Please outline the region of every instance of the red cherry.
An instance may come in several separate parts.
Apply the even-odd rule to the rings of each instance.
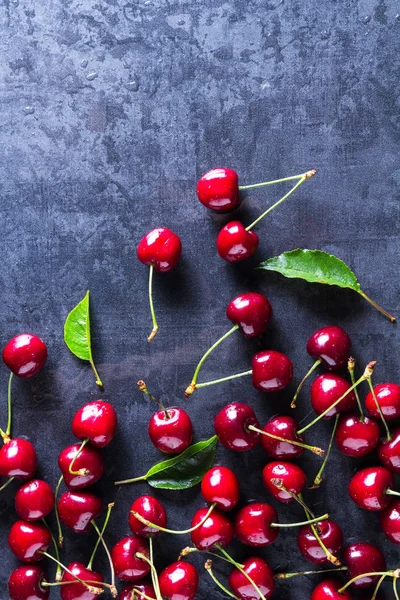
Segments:
[[[374,389],[376,397],[385,419],[388,420],[399,418],[400,414],[400,385],[389,383],[384,383],[375,386]],[[366,398],[365,404],[368,411],[373,417],[380,419],[380,415],[371,392],[369,392]]]
[[[297,542],[302,555],[311,563],[320,565],[329,564],[329,561],[324,551],[316,538],[310,525],[306,525],[299,530]],[[326,520],[318,523],[319,530],[318,534],[325,547],[335,556],[341,551],[343,543],[343,535],[341,529],[337,523],[331,520]]]
[[[370,467],[358,471],[352,478],[349,485],[349,494],[352,499],[359,507],[369,511],[379,511],[384,509],[390,504],[390,498],[387,494],[387,490],[393,486],[393,477],[389,470],[383,467]]]
[[[64,479],[66,486],[72,489],[85,488],[93,484],[103,475],[104,469],[104,460],[102,455],[98,450],[87,445],[80,450],[81,446],[77,444],[65,448],[59,455],[58,460],[58,464]],[[72,470],[76,473],[81,470],[85,470],[87,474],[73,474],[69,472],[69,468],[72,461],[79,451],[79,453],[73,463]]]
[[[107,446],[112,440],[115,434],[117,426],[117,417],[114,408],[107,402],[96,400],[87,404],[78,410],[73,419],[72,424],[72,432],[79,440],[89,439],[92,445],[101,448]]]
[[[169,229],[165,228],[157,228],[152,230],[143,237],[138,246],[137,251],[137,255],[140,261],[148,266],[152,266],[157,271],[162,272],[166,272],[174,268],[179,261],[182,249],[181,239]]]
[[[256,337],[264,333],[268,326],[272,315],[272,308],[270,302],[264,295],[258,293],[250,292],[235,297],[228,305],[226,312],[227,318],[239,326],[242,332],[246,338],[251,338]]]
[[[217,250],[220,257],[229,262],[234,263],[242,261],[252,256],[257,250],[259,243],[259,237],[255,232],[246,230],[243,224],[239,221],[231,221],[222,228],[217,237]]]
[[[8,538],[8,543],[10,548],[17,558],[23,562],[36,562],[43,557],[42,552],[47,551],[52,541],[50,533],[46,526],[40,523],[28,523],[19,519],[11,528]]]
[[[167,600],[194,600],[197,592],[199,581],[198,573],[195,567],[191,564],[183,561],[179,561],[168,566],[159,574],[159,583],[161,594]]]
[[[298,425],[295,419],[289,416],[278,416],[273,418],[267,423],[263,429],[264,432],[286,439],[305,443],[303,436],[297,434]],[[277,459],[294,460],[303,454],[304,448],[286,442],[280,441],[264,435],[261,435],[261,445],[270,457]]]
[[[145,595],[149,598],[156,599],[156,595],[153,587],[150,583],[144,582],[137,582],[124,587],[119,596],[119,600],[132,600],[133,597],[136,600],[145,600]],[[134,589],[137,592],[135,596],[131,596]]]
[[[256,547],[262,547],[272,544],[277,538],[279,530],[271,527],[271,523],[276,523],[278,518],[276,511],[271,505],[264,503],[257,502],[249,504],[241,509],[238,513],[235,520],[235,533],[239,540],[244,544]]]
[[[38,462],[36,452],[34,447],[29,441],[18,438],[13,438],[0,449],[0,475],[6,477],[16,477],[22,479],[31,479],[34,475],[37,469]]]
[[[93,593],[84,585],[75,579],[76,576],[83,581],[97,582],[102,583],[103,579],[102,575],[96,572],[92,571],[85,567],[85,565],[79,562],[73,562],[67,566],[68,569],[75,577],[74,577],[64,570],[61,581],[69,584],[67,585],[60,586],[60,595],[63,600],[95,600],[99,595]],[[92,583],[88,585],[96,587],[96,583]],[[97,587],[101,590],[101,585]]]
[[[264,392],[275,392],[284,389],[291,382],[293,375],[293,365],[289,358],[285,355],[279,352],[272,350],[257,352],[252,359],[252,378],[253,386],[257,389]]]
[[[337,591],[343,587],[338,581],[328,579],[323,581],[316,586],[311,595],[309,600],[352,600],[352,596],[350,594],[347,589],[340,593]]]
[[[373,420],[365,416],[362,421],[360,415],[353,414],[343,414],[339,419],[336,431],[335,438],[339,450],[346,456],[361,457],[366,455],[374,450],[379,443],[380,435],[379,425]]]
[[[271,493],[278,501],[285,503],[290,503],[294,498],[285,491],[277,487],[272,481],[275,479],[281,480],[284,487],[294,494],[298,495],[302,492],[307,482],[305,472],[298,466],[288,462],[269,462],[264,468],[262,474],[264,484],[269,493]]]
[[[273,594],[275,586],[274,573],[267,563],[262,558],[256,557],[251,557],[243,561],[243,569],[255,583],[265,598],[269,598]],[[236,596],[243,600],[257,600],[261,597],[256,591],[254,587],[242,572],[235,568],[230,574],[228,579],[230,587]]]
[[[50,592],[50,587],[43,587],[42,583],[48,583],[44,572],[42,568],[36,565],[25,565],[16,568],[11,574],[8,581],[9,600],[48,600]]]
[[[167,411],[169,418],[167,419],[164,411],[161,410],[151,416],[148,430],[149,436],[155,447],[166,454],[177,454],[182,452],[191,444],[193,431],[192,422],[188,414],[182,408],[168,408]]]
[[[346,365],[350,354],[351,341],[347,333],[341,328],[337,326],[327,326],[315,332],[309,339],[306,348],[309,355],[316,359],[319,359],[328,370],[334,370]]]
[[[390,541],[396,544],[400,544],[400,500],[395,500],[380,514],[380,524],[383,531]]]
[[[250,424],[258,428],[260,427],[254,412],[250,406],[238,402],[227,405],[215,416],[214,423],[215,432],[223,446],[234,451],[245,451],[250,449],[257,445],[259,441],[260,434],[248,429]]]
[[[345,393],[352,386],[344,378],[332,373],[325,373],[318,376],[314,381],[311,387],[311,403],[313,408],[317,415],[321,414],[326,410]],[[354,409],[356,403],[356,399],[354,392],[350,392],[337,406],[332,409],[325,415],[324,419],[328,419],[340,412],[345,412]]]
[[[211,504],[215,503],[220,510],[224,511],[228,511],[234,508],[239,501],[240,487],[238,478],[232,470],[226,467],[221,466],[217,466],[210,469],[204,476],[201,483],[201,492],[205,501]]]
[[[203,175],[199,180],[197,186],[197,191],[198,197],[201,203],[208,208],[220,213],[230,212],[239,206],[240,202],[240,197],[238,183],[238,175],[234,170],[227,168],[214,168]]]
[[[65,525],[76,533],[85,533],[92,529],[92,525],[91,521],[99,516],[103,508],[102,500],[92,493],[84,492],[67,491],[63,493],[58,502],[58,513],[61,520]]]
[[[166,528],[167,524],[167,516],[164,508],[160,502],[155,498],[151,496],[141,496],[135,500],[131,506],[129,516],[129,526],[133,534],[142,537],[149,537],[161,533],[159,529],[147,526],[140,521],[133,515],[131,511],[137,512],[138,514],[152,523],[161,527]]]
[[[150,564],[135,555],[139,552],[149,558],[149,548],[147,540],[138,537],[130,536],[117,541],[111,552],[112,561],[114,566],[117,577],[122,581],[137,581],[148,575],[150,571]]]
[[[54,507],[55,501],[54,492],[48,483],[42,480],[37,479],[28,482],[20,487],[17,492],[15,498],[15,508],[20,518],[26,521],[35,521],[45,518],[51,512]]]
[[[381,572],[386,570],[386,561],[384,555],[377,547],[367,543],[357,543],[351,545],[346,548],[343,555],[343,559],[348,569],[348,580],[352,579],[364,573],[375,572]],[[378,582],[379,576],[367,576],[353,582],[352,586],[359,588],[364,588],[374,585]]]
[[[9,341],[4,348],[2,354],[3,360],[9,369],[16,375],[22,378],[27,378],[32,376],[39,372],[45,364],[47,357],[47,348],[45,344],[40,338],[35,335],[24,333],[16,336]]]
[[[234,530],[232,525],[224,513],[220,512],[218,509],[214,509],[205,522],[198,528],[191,532],[191,538],[193,543],[198,549],[203,551],[212,549],[218,544],[224,547],[228,545],[232,542],[234,535]],[[208,508],[200,508],[194,515],[191,523],[191,527],[195,527],[199,522],[203,520],[209,510]]]
[[[378,448],[377,452],[380,463],[385,467],[390,470],[396,473],[400,473],[400,427],[392,433],[391,441],[386,439],[381,442]]]

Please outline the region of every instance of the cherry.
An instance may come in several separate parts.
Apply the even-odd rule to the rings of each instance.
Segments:
[[[352,478],[349,485],[349,494],[352,499],[359,507],[369,511],[379,511],[384,509],[389,505],[390,501],[389,495],[397,494],[390,489],[393,484],[393,477],[389,470],[383,467],[370,467],[358,471]]]
[[[384,439],[380,444],[377,451],[378,457],[381,464],[388,469],[396,473],[400,473],[400,427],[392,433],[390,440]]]
[[[395,500],[380,514],[380,524],[383,531],[390,541],[396,544],[400,544],[400,500]]]
[[[254,231],[247,231],[243,224],[239,221],[231,221],[224,226],[220,231],[217,237],[216,243],[219,256],[228,262],[233,263],[242,261],[252,256],[257,250],[259,243],[259,237]]]
[[[36,472],[38,463],[35,448],[29,441],[19,438],[14,438],[4,444],[4,445],[0,450],[0,475],[6,477],[16,477],[24,480],[32,478]]]
[[[12,525],[8,538],[10,548],[17,558],[23,562],[36,562],[42,558],[42,553],[46,551],[50,545],[52,540],[51,535],[46,526],[40,523],[30,523],[20,520]]]
[[[150,583],[144,582],[137,582],[124,587],[119,596],[119,600],[145,600],[145,595],[149,598],[156,599],[156,595],[153,587]],[[137,591],[135,595],[133,595],[133,590]]]
[[[327,579],[318,584],[310,596],[310,600],[352,600],[352,597],[347,589],[339,593],[339,589],[341,589],[341,584],[334,580]]]
[[[288,503],[292,501],[293,497],[284,490],[279,488],[274,482],[274,480],[279,480],[284,484],[282,485],[293,494],[297,495],[301,493],[307,482],[305,472],[298,466],[288,462],[269,462],[264,468],[262,474],[264,484],[266,488],[273,496],[275,498],[281,502]]]
[[[381,572],[386,570],[386,561],[382,552],[375,546],[368,543],[356,543],[349,546],[344,550],[343,559],[348,569],[348,578],[352,579],[364,573],[375,572]],[[353,586],[359,588],[365,588],[376,584],[380,576],[367,576],[353,581]]]
[[[159,585],[162,596],[167,600],[194,600],[197,592],[199,581],[198,572],[194,566],[184,561],[180,561],[171,564],[162,571],[159,576]]]
[[[148,575],[150,571],[150,565],[144,560],[136,555],[139,553],[149,558],[149,546],[147,541],[142,538],[134,536],[128,536],[118,541],[114,546],[111,552],[112,561],[114,566],[115,572],[121,581],[137,581]]]
[[[222,213],[231,211],[238,207],[240,203],[240,198],[237,173],[233,170],[228,168],[214,168],[203,175],[199,180],[197,184],[197,192],[200,202],[205,206],[217,212]]]
[[[26,521],[35,521],[45,518],[51,512],[54,507],[55,501],[54,492],[48,483],[42,480],[37,479],[28,482],[20,487],[17,492],[15,498],[15,508],[20,518]]]
[[[228,305],[226,312],[226,317],[239,327],[246,338],[254,338],[264,333],[270,321],[272,314],[272,308],[270,302],[264,295],[258,293],[250,292],[239,295],[234,298]]]
[[[188,414],[182,408],[166,408],[168,409],[158,411],[157,413],[153,414],[150,420],[148,430],[149,436],[152,442],[157,449],[167,454],[178,454],[182,452],[191,444],[193,432],[192,422]]]
[[[217,509],[214,509],[205,522],[199,527],[191,532],[191,537],[193,544],[201,551],[213,549],[217,544],[223,547],[228,545],[232,542],[234,535],[234,530],[232,524],[224,514]],[[200,508],[194,515],[190,527],[194,527],[203,520],[209,510],[208,508]]]
[[[338,448],[344,455],[358,458],[366,455],[374,450],[378,445],[380,437],[380,432],[379,425],[373,420],[367,417],[362,417],[356,414],[344,414],[340,416],[336,431],[335,438]]]
[[[8,588],[10,600],[48,600],[50,592],[50,587],[43,587],[43,583],[47,583],[44,571],[38,565],[25,565],[16,568],[11,574],[8,581]]]
[[[94,600],[98,597],[98,593],[91,591],[88,587],[76,580],[76,577],[83,581],[88,581],[93,582],[88,585],[101,590],[101,586],[96,586],[96,581],[100,584],[103,583],[103,579],[102,575],[89,569],[83,564],[79,562],[74,562],[66,566],[72,575],[66,571],[64,571],[61,581],[63,583],[67,583],[69,584],[60,586],[60,595],[63,600]]]
[[[40,338],[35,335],[24,333],[12,338],[6,345],[3,350],[2,355],[3,360],[9,369],[16,375],[22,378],[28,378],[36,374],[43,368],[47,358],[47,348],[45,344]]]
[[[332,373],[325,373],[318,376],[314,381],[311,387],[311,403],[313,408],[317,415],[321,415],[325,411],[344,394],[348,391],[351,386],[344,378]],[[340,403],[329,411],[323,418],[328,419],[336,415],[337,413],[344,412],[354,409],[356,402],[356,398],[353,391],[346,395]]]
[[[293,375],[293,365],[289,358],[285,355],[277,351],[271,350],[266,351],[261,351],[255,354],[252,359],[252,381],[255,388],[264,392],[275,392],[284,389],[291,382]]]
[[[88,439],[92,445],[101,448],[107,446],[112,440],[115,435],[117,426],[117,418],[116,413],[112,405],[101,400],[96,400],[85,405],[77,411],[72,422],[72,433],[80,440]]]
[[[306,349],[309,355],[317,360],[324,365],[327,370],[335,370],[342,367],[346,364],[350,354],[351,341],[347,333],[341,328],[337,326],[328,326],[320,329],[313,334],[309,339],[307,343]]]
[[[250,449],[258,444],[260,435],[248,429],[249,425],[253,425],[259,429],[259,424],[252,408],[245,404],[236,402],[228,405],[221,410],[216,416],[214,420],[214,424],[215,432],[219,439],[222,445],[231,450],[238,451],[245,451]]]
[[[210,469],[203,477],[201,484],[201,492],[205,501],[211,504],[215,503],[218,508],[223,511],[228,511],[233,509],[239,501],[240,487],[238,478],[232,470],[226,467],[221,466],[217,466]]]
[[[400,385],[389,383],[385,383],[374,386],[374,391],[379,405],[386,420],[397,419],[400,415]],[[374,418],[380,418],[379,412],[375,402],[371,390],[367,395],[365,403],[368,411]]]
[[[247,545],[258,547],[262,547],[272,544],[276,539],[280,529],[271,527],[271,523],[276,523],[278,518],[276,511],[271,505],[264,503],[256,502],[247,505],[240,510],[237,515],[235,521],[235,531],[236,535],[241,542]]]
[[[274,575],[272,570],[266,562],[261,557],[251,557],[243,561],[243,569],[256,585],[265,598],[269,598],[273,594],[275,587]],[[236,596],[243,600],[258,600],[260,596],[246,576],[238,569],[234,568],[230,574],[228,579],[230,587]]]
[[[66,491],[60,498],[58,502],[58,513],[61,520],[65,525],[76,533],[85,533],[92,529],[92,525],[91,521],[99,516],[103,508],[102,500],[92,493],[84,492]]]
[[[132,511],[136,512],[141,516],[154,524],[164,528],[167,526],[167,516],[164,508],[160,502],[155,498],[151,496],[141,496],[135,500],[131,506],[129,516],[129,526],[133,534],[142,537],[149,537],[161,533],[160,530],[146,525],[137,519],[132,513]]]
[[[270,457],[277,459],[294,460],[303,454],[304,448],[300,446],[294,445],[287,442],[275,439],[265,435],[261,435],[261,445]],[[295,419],[289,416],[278,416],[273,418],[264,426],[263,431],[274,436],[296,441],[305,444],[303,436],[297,434],[297,429],[298,425]]]
[[[104,461],[102,455],[98,450],[87,445],[82,448],[77,444],[65,448],[59,455],[58,460],[58,464],[64,479],[66,486],[72,489],[85,488],[93,484],[103,475],[104,469]],[[73,461],[72,468],[73,473],[70,472],[70,466]]]
[[[297,542],[302,555],[309,561],[314,564],[322,565],[330,562],[325,552],[315,535],[314,531],[317,530],[320,539],[325,547],[331,555],[336,556],[341,550],[343,543],[343,535],[341,529],[337,523],[331,520],[320,521],[314,528],[310,525],[306,525],[299,530]]]

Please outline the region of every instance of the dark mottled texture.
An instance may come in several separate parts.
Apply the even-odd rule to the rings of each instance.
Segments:
[[[111,544],[128,532],[127,511],[134,497],[148,490],[145,484],[114,489],[110,484],[115,478],[141,474],[160,457],[144,433],[152,408],[136,389],[136,380],[144,378],[152,391],[169,404],[184,403],[183,394],[201,350],[226,331],[225,306],[235,294],[251,289],[266,292],[274,308],[273,325],[262,341],[245,341],[239,334],[227,341],[203,367],[203,380],[245,369],[255,349],[271,346],[290,354],[298,379],[311,363],[304,350],[309,334],[326,323],[339,323],[350,333],[360,365],[377,358],[376,381],[398,380],[398,330],[353,293],[315,286],[252,270],[261,259],[301,245],[333,252],[352,265],[367,293],[399,315],[398,255],[400,180],[399,154],[400,134],[399,57],[400,7],[389,0],[230,0],[47,0],[3,0],[0,9],[1,40],[0,209],[2,221],[1,266],[1,343],[24,329],[41,335],[49,345],[48,368],[32,381],[15,381],[14,434],[27,435],[37,445],[42,474],[54,485],[58,477],[56,458],[61,448],[74,442],[70,429],[72,414],[86,401],[102,395],[114,404],[121,420],[117,438],[106,452],[107,474],[99,486],[105,500],[117,502],[107,538]],[[218,164],[238,169],[243,184],[317,168],[320,173],[257,228],[261,241],[257,256],[247,264],[229,265],[218,258],[214,244],[216,232],[230,218],[209,213],[195,200],[195,178]],[[398,550],[380,535],[376,516],[353,508],[345,489],[357,462],[340,457],[335,449],[324,486],[305,495],[317,512],[329,511],[344,527],[346,542],[378,541],[392,567],[398,566]],[[250,401],[262,423],[278,411],[290,412],[288,405],[293,390],[266,397],[244,380],[197,392],[186,405],[195,422],[196,440],[211,436],[213,415],[230,400]],[[148,270],[136,260],[135,247],[146,230],[159,225],[170,227],[182,237],[185,255],[176,271],[154,277],[160,333],[150,346],[145,341],[150,329],[146,292]],[[71,357],[62,340],[63,320],[88,287],[92,293],[94,350],[105,385],[104,395],[97,391],[90,368]],[[237,456],[219,449],[218,460],[241,473],[243,500],[266,498],[259,473],[266,460],[261,450]],[[275,570],[308,568],[297,550],[294,530],[281,533],[275,545],[262,552]],[[157,494],[169,511],[171,526],[184,526],[202,502],[197,490]],[[5,545],[6,533],[16,518],[13,508],[14,485],[1,494],[1,599],[9,572],[16,563]],[[279,583],[275,597],[281,600],[307,600],[318,577]],[[239,214],[247,222],[281,194],[277,188],[251,192]],[[155,546],[158,566],[174,560],[188,539],[159,537]],[[95,538],[67,536],[65,560],[87,558]],[[325,422],[307,436],[312,442],[326,446],[331,424]],[[198,598],[223,598],[204,574]],[[278,507],[282,522],[303,516],[299,508]],[[310,413],[306,387],[297,409],[301,419]],[[310,479],[318,468],[318,458],[303,457]],[[1,369],[4,422],[7,372]],[[101,548],[97,565],[108,572]],[[204,559],[192,557],[201,570]],[[235,546],[235,557],[247,554]],[[227,574],[224,565],[215,570]]]

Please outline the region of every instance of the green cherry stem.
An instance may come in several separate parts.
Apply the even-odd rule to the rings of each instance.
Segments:
[[[99,529],[95,521],[92,519],[91,523],[95,530],[103,546],[107,556],[109,562],[111,575],[111,585],[110,589],[113,597],[117,597],[118,593],[117,589],[115,585],[115,574],[114,565],[111,556],[110,552],[104,539],[102,533]],[[112,507],[115,505],[111,504],[108,508],[110,514]]]
[[[4,490],[15,478],[16,477],[10,477],[0,488],[0,492]]]
[[[142,481],[146,481],[147,480],[147,476],[145,475],[143,476],[141,476],[124,480],[116,481],[115,480],[114,485],[120,485]]]
[[[134,600],[138,598],[146,600],[154,600],[154,598],[148,596],[141,591],[136,588],[134,588],[132,589],[131,600]]]
[[[44,551],[41,551],[41,555],[42,554],[51,560],[56,563],[66,572],[70,575],[77,581],[86,587],[90,591],[97,596],[103,592],[103,589],[99,587],[94,587],[90,584],[94,583],[98,586],[102,586],[105,587],[110,588],[109,584],[104,583],[100,582],[91,582],[89,583],[81,579],[75,575],[57,559],[50,554]]]
[[[393,591],[395,598],[395,600],[400,600],[398,593],[397,586],[398,579],[397,577],[393,577]]]
[[[10,372],[8,383],[8,422],[7,424],[6,435],[9,440],[11,435],[12,417],[12,396],[11,392],[12,384],[13,374],[14,373]]]
[[[351,585],[356,581],[365,577],[380,576],[384,578],[389,576],[397,578],[399,577],[399,569],[395,570],[391,570],[384,572],[369,572],[357,575],[357,576],[350,580],[343,586],[338,590],[338,594],[342,593]],[[377,585],[380,585],[379,581]]]
[[[210,576],[216,585],[228,596],[235,599],[235,600],[239,600],[237,596],[236,596],[225,587],[217,578],[214,574],[212,570],[212,560],[208,559],[205,564],[204,566],[207,572]]]
[[[114,503],[109,503],[108,506],[106,516],[101,530],[101,534],[99,535],[94,548],[88,564],[86,569],[92,570],[93,563],[97,550],[102,539],[110,518],[112,508],[114,507]]]
[[[193,394],[194,389],[198,389],[210,386],[216,384],[228,381],[245,376],[251,375],[253,370],[249,370],[244,372],[214,380],[197,384],[196,385],[192,390],[192,384],[187,389],[185,392],[185,396],[188,397],[192,392]],[[191,388],[191,391],[188,393],[189,388]]]
[[[322,475],[327,463],[330,456],[331,450],[337,427],[340,414],[338,413],[335,418],[335,420],[327,451],[323,462],[317,474],[311,487],[312,490],[319,487],[323,480]]]
[[[192,527],[188,529],[184,530],[174,530],[162,527],[149,521],[137,512],[132,510],[130,512],[135,518],[148,527],[150,527],[162,532],[177,535],[188,534],[202,526],[207,520],[214,509],[217,503],[213,503],[210,507],[206,514],[199,523]]]
[[[292,408],[296,408],[296,402],[299,394],[306,380],[321,363],[321,359],[317,359],[307,373],[305,375],[299,384],[297,388],[291,403],[290,406]]]
[[[385,310],[362,291],[361,290],[357,290],[357,294],[358,293],[368,302],[373,306],[393,323],[397,322],[396,321],[396,318]]]
[[[275,578],[278,579],[289,579],[294,577],[301,576],[316,574],[321,574],[321,575],[326,573],[342,571],[346,571],[349,569],[345,566],[341,567],[323,570],[307,571],[306,571],[290,573],[283,573],[285,572],[275,574]]]
[[[165,415],[165,419],[169,421],[170,417],[167,410],[165,406],[149,392],[145,383],[142,379],[137,382],[137,385],[140,391],[147,395],[153,402],[155,402],[164,413]]]
[[[157,572],[154,565],[153,556],[153,548],[152,539],[150,536],[149,541],[149,558],[142,553],[138,552],[135,556],[145,561],[150,567],[151,571],[151,575],[153,587],[156,594],[156,600],[163,600],[160,590]]]
[[[393,490],[389,489],[388,488],[385,492],[386,494],[391,496],[395,496],[399,497],[400,496],[400,492],[397,492]]]
[[[57,500],[60,487],[63,481],[63,476],[61,475],[56,486],[55,491],[55,502],[54,509],[57,523],[58,535],[58,547],[61,548],[63,547],[64,538],[63,536],[61,524],[58,511],[57,504]]]
[[[268,181],[249,185],[241,186],[239,186],[239,190],[242,191],[250,189],[282,183],[290,181],[298,180],[304,177],[304,172],[303,174],[292,176],[287,177],[275,180]]]
[[[310,451],[315,454],[323,457],[325,453],[323,449],[315,446],[311,446],[298,441],[285,438],[271,434],[252,425],[248,425],[247,429],[257,432],[262,435],[269,437],[278,441],[285,442],[292,445],[297,446]]]
[[[293,498],[300,506],[302,506],[306,513],[308,520],[311,516],[314,520],[316,517],[314,513],[308,507],[305,503],[303,499],[301,494],[296,494],[283,485],[283,480],[278,478],[271,479],[271,483],[279,489],[283,491]]]
[[[72,460],[69,466],[69,473],[75,475],[88,475],[89,471],[88,470],[84,468],[80,469],[77,471],[73,471],[72,469],[75,462],[78,457],[83,449],[89,441],[88,437],[82,441],[80,448],[77,451]]]
[[[216,547],[226,559],[244,575],[251,584],[259,596],[261,600],[267,600],[263,594],[260,589],[254,581],[248,574],[243,567],[232,558],[224,549],[220,544],[216,544]]]
[[[203,551],[198,549],[194,547],[185,547],[180,553],[178,559],[179,562],[182,558],[184,558],[190,554],[200,552],[200,553],[210,555],[230,564],[232,564],[232,561],[227,559],[219,554],[209,551]],[[244,569],[244,565],[239,565]]]
[[[354,357],[349,357],[348,362],[348,370],[351,380],[352,385],[356,384],[355,383],[355,373],[354,375],[356,361],[355,361]],[[362,405],[357,388],[354,388],[354,392],[357,402],[360,414],[360,420],[363,424],[365,417]]]
[[[294,523],[270,523],[269,526],[273,528],[287,528],[311,525],[328,519],[329,517],[328,512],[320,517],[317,517],[306,521]]]
[[[391,441],[392,437],[386,420],[384,416],[375,393],[372,383],[370,378],[369,377],[368,382],[370,389],[372,395],[376,406],[380,416],[380,418],[384,426],[386,432],[386,436],[388,441]]]
[[[51,529],[44,518],[43,517],[42,521],[45,526],[48,530],[51,536],[57,561],[61,560],[60,559],[58,546],[54,536]],[[57,582],[61,581],[62,575],[62,569],[59,562],[58,562],[57,563],[56,575],[55,578],[56,582]]]
[[[156,318],[153,301],[152,289],[153,285],[153,280],[154,266],[150,264],[149,271],[149,280],[148,287],[149,303],[152,320],[153,328],[150,334],[147,339],[148,343],[153,340],[158,331],[158,324]]]

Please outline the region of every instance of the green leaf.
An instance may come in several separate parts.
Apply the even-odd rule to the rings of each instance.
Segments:
[[[278,272],[288,278],[299,278],[310,282],[337,286],[353,290],[359,294],[394,323],[396,319],[377,304],[362,291],[356,276],[344,262],[335,256],[320,250],[296,249],[285,253],[267,260],[261,263],[258,268],[264,270]]]

